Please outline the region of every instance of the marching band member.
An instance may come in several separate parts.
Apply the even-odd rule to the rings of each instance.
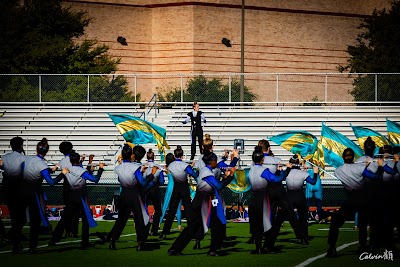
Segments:
[[[267,192],[269,200],[271,204],[272,216],[272,227],[267,236],[267,237],[271,238],[269,242],[274,244],[279,233],[282,223],[287,219],[289,222],[295,233],[296,237],[300,239],[303,245],[309,245],[308,239],[306,239],[301,229],[301,227],[295,216],[294,210],[291,204],[288,199],[287,193],[282,182],[282,180],[278,182],[272,182],[268,183]],[[277,170],[277,165],[278,167],[282,159],[276,158],[272,155],[270,155],[271,151],[269,142],[266,140],[259,140],[259,146],[261,147],[264,154],[264,160],[263,165],[267,167],[273,175]],[[250,219],[252,214],[249,214]]]
[[[366,214],[367,202],[366,203],[367,197],[365,189],[365,181],[364,177],[371,179],[378,180],[382,178],[383,168],[383,159],[377,159],[378,167],[376,172],[374,173],[368,170],[367,166],[364,164],[353,163],[355,152],[350,148],[346,148],[343,153],[344,164],[335,170],[335,175],[342,183],[347,192],[347,198],[338,211],[332,215],[332,218],[330,226],[328,241],[329,248],[328,248],[326,257],[337,257],[336,244],[339,234],[339,229],[344,223],[346,218],[358,211],[361,214]],[[359,231],[359,239],[360,249],[367,247],[367,235],[366,231]],[[366,220],[359,220],[359,223],[366,223]],[[366,226],[361,227],[366,229]]]
[[[164,175],[161,166],[156,165],[154,162],[154,153],[151,148],[147,153],[147,162],[146,164],[147,168],[144,174],[145,178],[152,173],[152,169],[154,166],[158,168],[155,174],[153,174],[155,179],[159,179],[158,183],[155,183],[151,188],[146,191],[146,204],[147,206],[151,200],[154,208],[153,220],[152,225],[151,232],[153,236],[158,236],[158,231],[160,222],[160,218],[162,214],[160,191],[159,185],[164,185]]]
[[[11,228],[7,235],[4,229],[3,239],[6,239],[6,235],[12,241],[21,239],[19,237],[15,237],[15,231],[16,223],[20,221],[25,223],[25,212],[19,208],[21,201],[18,196],[18,190],[21,184],[23,177],[22,173],[23,171],[22,166],[24,161],[26,157],[24,154],[23,143],[23,139],[20,137],[15,137],[10,140],[10,145],[13,151],[2,156],[2,162],[1,169],[3,170],[3,174],[2,185],[4,194],[5,202],[9,211],[11,222]],[[16,244],[15,249],[18,250],[18,244]]]
[[[318,167],[314,166],[313,168],[314,174],[312,178],[307,171],[300,170],[299,163],[300,163],[297,155],[294,155],[289,161],[293,166],[291,171],[286,178],[286,182],[287,192],[288,198],[293,208],[296,208],[300,225],[303,232],[304,238],[308,239],[308,225],[307,218],[308,212],[306,200],[303,189],[304,182],[314,185],[316,184],[318,176]]]
[[[266,189],[270,181],[278,183],[284,179],[289,174],[292,164],[287,162],[287,168],[285,172],[281,172],[280,166],[273,174],[264,164],[264,155],[261,146],[256,146],[254,152],[253,150],[252,159],[254,164],[251,167],[249,174],[249,179],[252,187],[253,195],[253,205],[254,209],[252,214],[253,218],[253,234],[256,250],[252,251],[252,254],[263,254],[271,252],[271,250],[277,237],[271,236],[276,233],[269,232],[269,237],[266,239],[263,248],[261,246],[264,233],[268,232],[272,228],[271,222],[269,206]],[[276,224],[276,220],[272,222]]]
[[[182,161],[184,153],[180,145],[174,151],[175,161],[169,164],[168,171],[171,173],[174,180],[174,186],[169,205],[168,211],[162,232],[160,234],[160,238],[165,239],[167,234],[169,234],[176,213],[181,200],[182,202],[187,220],[189,220],[192,215],[191,204],[190,192],[188,182],[188,175],[197,178],[199,174],[195,172],[189,164]]]
[[[192,203],[193,209],[193,216],[188,221],[188,225],[181,233],[168,251],[168,254],[172,256],[180,255],[182,251],[203,225],[204,233],[211,227],[211,241],[210,248],[207,254],[209,256],[222,256],[226,254],[218,250],[224,237],[221,225],[226,224],[226,220],[223,209],[222,201],[218,192],[232,181],[235,168],[230,169],[225,172],[225,177],[222,182],[214,176],[213,169],[217,167],[217,156],[213,153],[208,151],[204,151],[203,160],[207,167],[200,170],[196,194]],[[205,222],[202,218],[208,211],[210,211]],[[209,206],[212,202],[212,207]]]
[[[383,165],[383,171],[382,180],[375,184],[374,185],[378,188],[381,199],[382,206],[379,207],[380,211],[383,207],[383,216],[380,217],[379,222],[379,239],[378,246],[383,247],[387,249],[392,251],[397,250],[395,244],[393,236],[394,226],[394,210],[396,201],[395,196],[398,192],[395,191],[394,180],[394,176],[397,172],[397,167],[399,158],[399,154],[395,154],[393,160],[384,160]],[[389,145],[385,145],[379,148],[379,154],[384,157],[387,157],[393,154],[393,148]],[[372,172],[376,172],[379,166],[375,160],[369,164],[368,169]],[[376,216],[376,214],[371,214],[371,216]],[[373,248],[377,244],[373,244]]]
[[[35,253],[37,247],[40,224],[41,220],[46,228],[50,224],[45,216],[45,198],[42,186],[43,179],[52,186],[59,182],[69,172],[65,167],[62,171],[55,179],[52,179],[50,175],[50,170],[44,158],[49,150],[48,140],[44,138],[37,144],[36,148],[37,156],[27,156],[22,166],[23,170],[23,180],[18,194],[23,204],[19,207],[23,213],[27,207],[29,208],[30,224],[29,247],[29,253]],[[25,219],[18,222],[18,229],[16,229],[16,236],[21,236],[21,231],[25,223]],[[22,248],[18,239],[14,245],[13,251],[18,253]]]
[[[221,169],[223,169],[235,167],[238,161],[238,150],[234,149],[232,154],[231,161],[229,165],[225,163],[226,158],[228,155],[225,150],[225,157],[218,157],[217,162],[217,167],[213,169],[214,176],[218,179],[220,179],[222,175]],[[209,134],[205,134],[205,138],[202,143],[203,151],[213,152],[214,144]],[[200,242],[204,237],[204,230],[200,229],[196,235],[196,242],[193,249],[197,250],[200,249]],[[206,166],[206,165],[202,159],[203,155],[201,155],[198,160],[194,164],[194,168],[199,171]],[[224,224],[222,230],[224,233],[224,239],[226,236],[226,224]],[[220,198],[223,202],[224,211],[225,209],[225,202],[223,198]],[[220,192],[221,197],[223,192]]]
[[[191,121],[191,156],[190,160],[193,160],[195,156],[196,152],[196,138],[198,141],[199,148],[200,150],[200,154],[203,154],[202,146],[203,140],[203,133],[202,122],[206,124],[206,120],[204,114],[200,109],[199,103],[195,102],[193,104],[193,111],[188,113],[186,119],[181,123],[185,124],[190,121]]]
[[[90,208],[86,184],[87,180],[98,183],[103,172],[104,163],[100,162],[99,165],[99,169],[96,176],[94,176],[86,169],[80,166],[80,156],[78,153],[72,152],[69,156],[71,165],[68,170],[71,171],[66,176],[70,189],[66,196],[67,200],[63,215],[57,225],[49,242],[49,246],[53,246],[58,242],[59,242],[66,227],[71,225],[74,214],[80,212],[82,215],[82,235],[81,248],[85,249],[90,246],[89,239],[89,227],[94,227],[98,224],[93,220],[93,216]]]
[[[73,151],[74,152],[72,143],[68,141],[62,141],[59,146],[59,150],[64,156],[64,158],[60,160],[58,164],[54,166],[53,171],[55,171],[58,167],[58,165],[61,169],[64,168],[70,169],[72,166],[70,159],[70,155]],[[79,209],[77,209],[75,214],[71,217],[71,221],[70,223],[66,223],[65,228],[66,236],[74,237],[78,237],[79,215]],[[68,194],[72,191],[71,186],[68,181],[68,179],[64,179],[63,182],[63,197],[64,205],[66,205],[68,201]]]
[[[132,149],[129,145],[125,144],[122,150],[122,156],[123,162],[114,169],[114,171],[117,175],[122,189],[120,194],[118,218],[115,223],[113,228],[109,233],[106,240],[110,240],[109,249],[116,250],[115,242],[118,240],[126,224],[131,212],[133,212],[138,245],[137,250],[145,250],[145,245],[149,232],[150,225],[149,222],[149,217],[145,206],[144,195],[144,188],[151,187],[154,183],[158,183],[158,178],[155,180],[154,175],[158,168],[154,166],[150,174],[144,180],[143,173],[145,170],[140,162],[146,153],[146,150],[141,146],[136,146]]]

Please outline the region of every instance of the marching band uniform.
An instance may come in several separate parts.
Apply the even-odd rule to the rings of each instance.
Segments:
[[[44,159],[43,155],[39,154],[39,155],[26,157],[23,167],[23,181],[19,192],[22,202],[21,211],[24,212],[27,206],[29,208],[30,220],[29,252],[34,253],[37,247],[40,222],[46,227],[50,224],[45,216],[45,196],[42,187],[42,182],[44,178],[50,186],[53,186],[66,176],[62,173],[54,179],[51,178],[49,168]],[[18,222],[18,230],[16,228],[17,236],[21,236],[21,230],[25,223],[25,220]]]
[[[235,156],[234,156],[229,165],[224,162],[225,160],[224,158],[220,157],[217,158],[217,167],[212,170],[216,179],[221,179],[222,173],[221,169],[225,169],[233,167],[235,167],[239,159]],[[193,249],[200,249],[200,242],[204,237],[204,230],[200,228],[196,235],[196,243]],[[204,168],[206,167],[206,165],[202,159],[203,155],[202,154],[196,162],[195,161],[194,168],[199,171]],[[223,232],[223,236],[225,239],[226,235],[226,224],[223,224],[221,229],[219,229]],[[222,196],[223,196],[222,191],[220,191],[219,194],[221,197],[223,207],[224,211],[226,209],[225,202]],[[220,243],[223,244],[223,242]]]
[[[233,176],[229,176],[221,181],[215,177],[211,166],[207,164],[207,167],[201,169],[199,175],[195,198],[192,203],[193,209],[193,216],[188,221],[188,225],[181,233],[168,251],[169,255],[179,255],[203,225],[204,232],[207,232],[209,226],[211,229],[211,240],[210,249],[207,255],[212,256],[220,256],[224,253],[216,251],[220,246],[223,239],[224,238],[222,228],[224,223],[226,225],[226,220],[223,209],[222,201],[218,192],[232,181]],[[205,214],[208,219],[203,219]],[[212,208],[210,206],[212,202]]]
[[[395,196],[394,177],[397,171],[397,166],[398,164],[396,160],[395,161],[389,160],[391,161],[383,161],[383,171],[382,180],[380,180],[376,183],[372,184],[377,188],[379,195],[376,195],[376,197],[380,196],[381,199],[379,209],[383,209],[383,215],[379,221],[378,230],[376,233],[376,237],[378,240],[377,244],[371,244],[373,245],[382,246],[392,251],[395,246],[393,237],[394,225],[394,219],[393,212],[395,200]],[[372,172],[376,172],[379,166],[378,166],[377,162],[371,162],[368,167],[368,170]],[[371,214],[371,216],[376,216],[376,214]],[[375,232],[371,232],[372,235]]]
[[[11,228],[8,234],[8,236],[11,240],[20,239],[20,237],[15,237],[15,231],[16,223],[20,222],[25,224],[25,213],[19,206],[21,205],[21,201],[18,196],[18,190],[21,184],[23,178],[22,171],[22,165],[26,157],[23,153],[23,140],[19,137],[11,139],[10,144],[14,151],[10,153],[6,154],[2,156],[2,164],[1,168],[3,171],[2,187],[3,189],[5,199],[4,201],[8,208],[10,216],[11,222]],[[19,147],[14,147],[16,146],[15,141],[20,142]],[[3,237],[3,238],[7,237],[5,232]]]
[[[304,237],[308,239],[308,229],[307,216],[308,212],[306,200],[303,189],[304,181],[310,184],[315,185],[318,177],[318,173],[314,173],[313,178],[310,177],[308,172],[300,170],[297,166],[294,166],[291,171],[286,178],[286,182],[287,192],[288,198],[292,206],[297,209],[298,218]]]
[[[145,179],[149,174],[150,176],[152,169],[155,165],[158,169],[154,175],[154,179],[158,179],[158,183],[155,183],[151,188],[147,190],[146,195],[146,205],[148,206],[149,202],[151,201],[153,205],[154,209],[153,220],[151,232],[153,236],[159,235],[158,234],[159,226],[160,222],[160,218],[162,214],[160,191],[159,185],[163,185],[165,181],[164,175],[161,166],[155,164],[153,160],[148,160],[146,165],[148,166],[144,174]]]
[[[154,179],[154,175],[151,173],[147,175],[146,179],[144,178],[141,170],[142,165],[139,161],[131,162],[130,160],[124,159],[122,163],[115,168],[114,171],[118,176],[118,180],[120,183],[122,189],[120,194],[118,218],[115,223],[114,226],[107,236],[107,240],[111,240],[109,248],[112,249],[116,249],[115,241],[118,240],[132,211],[133,213],[138,244],[137,250],[143,250],[149,233],[150,224],[149,223],[149,218],[145,204],[143,190],[147,187],[152,187],[154,183],[156,183],[158,179]]]
[[[77,236],[78,232],[79,220],[80,210],[76,208],[75,212],[71,218],[71,222],[66,222],[65,225],[66,236],[79,237]],[[63,200],[65,205],[67,204],[69,200],[68,196],[71,191],[72,193],[72,188],[68,181],[68,179],[64,179],[63,182]],[[61,169],[65,168],[69,169],[73,167],[70,161],[70,153],[66,153],[64,158],[60,160],[58,164]]]
[[[202,122],[206,123],[206,120],[203,112],[199,110],[198,109],[198,104],[195,102],[193,106],[195,110],[187,114],[187,118],[181,123],[186,124],[190,119],[191,123],[191,160],[193,160],[196,153],[196,138],[197,138],[199,146],[200,152],[200,154],[203,154],[202,144],[203,142],[203,135]],[[197,105],[197,110],[196,108]]]
[[[261,245],[264,233],[265,233],[271,229],[271,222],[268,198],[266,193],[266,189],[269,183],[269,182],[273,182],[278,183],[284,179],[290,171],[290,168],[287,168],[287,170],[279,176],[274,174],[275,173],[281,173],[276,171],[273,174],[266,166],[257,163],[251,166],[249,174],[249,179],[252,187],[254,199],[253,200],[253,207],[254,207],[252,215],[253,217],[252,221],[253,223],[253,235],[256,246],[256,250],[251,253],[259,254],[268,253],[268,248],[272,248],[276,238],[271,236],[268,240],[265,241],[263,249]]]
[[[358,211],[360,216],[365,216],[368,211],[365,211],[367,204],[367,195],[365,189],[365,181],[364,177],[376,180],[381,179],[383,171],[383,167],[379,166],[376,173],[369,171],[364,164],[353,163],[349,163],[345,160],[345,164],[339,167],[335,171],[335,175],[342,183],[347,193],[347,198],[338,211],[332,215],[328,240],[329,247],[326,257],[337,257],[336,247],[336,243],[339,233],[339,229],[344,223],[346,218]],[[367,238],[366,225],[360,225],[359,238],[359,242],[361,250],[367,247]],[[346,154],[351,152],[345,152],[351,150],[353,154],[351,161],[354,159],[354,153],[351,149],[347,148],[343,154],[344,159]],[[366,224],[367,219],[359,219],[359,224]]]
[[[76,162],[70,162],[71,164],[69,168],[68,168],[70,172],[66,174],[66,179],[70,186],[70,190],[66,196],[67,200],[63,215],[57,225],[49,242],[49,246],[55,245],[56,242],[59,242],[66,227],[71,224],[73,216],[79,211],[82,215],[82,237],[81,248],[84,249],[89,247],[89,227],[94,227],[98,224],[93,220],[92,211],[91,213],[89,202],[86,185],[87,180],[98,183],[103,172],[102,164],[99,166],[98,175],[94,176],[86,169],[80,166],[79,159],[79,154],[74,153],[73,157],[76,158]],[[64,161],[63,164],[68,165]]]
[[[194,172],[191,166],[187,163],[183,162],[180,158],[176,158],[168,167],[169,172],[172,174],[174,181],[174,187],[169,205],[168,211],[162,232],[159,237],[165,239],[167,234],[169,234],[176,213],[181,200],[184,207],[185,214],[188,221],[192,215],[191,204],[190,191],[188,183],[188,175],[197,178],[199,173]]]
[[[305,236],[298,221],[296,220],[293,207],[292,206],[288,199],[287,193],[281,180],[278,182],[272,182],[268,183],[267,190],[268,197],[271,204],[272,216],[272,228],[267,236],[273,239],[269,241],[269,242],[274,244],[279,233],[281,225],[287,218],[296,235],[296,237],[300,239],[302,244],[308,245],[308,241]],[[277,167],[281,159],[270,156],[264,152],[264,161],[263,165],[269,169],[271,173],[275,173],[277,171]],[[278,206],[280,208],[278,212],[277,210]],[[274,221],[278,221],[275,224]]]

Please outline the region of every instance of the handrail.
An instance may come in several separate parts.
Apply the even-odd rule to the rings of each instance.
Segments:
[[[156,94],[153,94],[153,95],[149,102],[146,104],[145,109],[146,110],[141,113],[141,114],[139,118],[142,118],[142,115],[144,115],[144,118],[143,118],[145,121],[147,116],[156,105],[157,103],[156,98]],[[154,99],[155,99],[153,104],[150,106],[150,104],[153,100]],[[150,108],[147,112],[145,112],[149,106]],[[157,117],[157,113],[155,111],[155,117]]]

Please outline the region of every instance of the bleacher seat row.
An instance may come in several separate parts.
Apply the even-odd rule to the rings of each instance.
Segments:
[[[25,150],[28,155],[34,155],[36,143],[43,137],[47,137],[51,148],[46,159],[52,163],[57,162],[63,157],[58,150],[59,143],[65,140],[72,141],[75,150],[81,154],[95,154],[95,160],[104,160],[107,164],[103,183],[118,183],[112,171],[124,140],[107,114],[107,112],[116,114],[121,113],[139,116],[143,110],[137,105],[118,104],[110,105],[102,105],[84,104],[67,106],[63,105],[37,104],[33,105],[18,103],[14,104],[0,105],[0,136],[0,155],[10,151],[9,140],[15,136],[20,136],[25,139]],[[307,131],[319,138],[322,122],[345,135],[355,142],[355,137],[349,124],[368,127],[386,135],[386,118],[400,122],[400,107],[392,106],[370,106],[366,107],[352,106],[245,106],[226,106],[222,107],[202,104],[201,109],[205,114],[207,122],[204,126],[204,133],[210,134],[215,144],[215,152],[220,155],[226,148],[233,148],[233,139],[245,139],[245,150],[241,157],[241,166],[251,165],[251,153],[258,141],[289,130],[298,130]],[[182,145],[188,160],[190,156],[190,124],[183,125],[182,122],[191,110],[190,106],[175,106],[168,108],[160,108],[157,117],[153,116],[147,119],[167,130],[167,140],[171,148],[166,152],[173,152],[177,145]],[[291,153],[271,142],[273,153],[285,162],[291,157]],[[145,148],[153,148],[156,152],[156,145],[146,143]]]

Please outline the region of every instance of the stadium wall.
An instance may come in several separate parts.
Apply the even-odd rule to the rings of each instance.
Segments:
[[[110,46],[110,56],[122,58],[117,74],[142,73],[162,74],[181,73],[240,73],[241,0],[219,1],[213,0],[192,1],[166,0],[158,1],[144,0],[140,1],[116,0],[65,0],[64,4],[76,10],[84,10],[93,19],[82,38],[95,39]],[[338,0],[332,1],[273,1],[247,0],[246,4],[245,23],[245,73],[306,73],[337,72],[337,66],[346,64],[348,55],[346,51],[348,45],[354,45],[361,20],[371,14],[374,8],[381,9],[390,5],[387,0],[355,1]],[[262,77],[246,81],[246,86],[253,87],[257,93],[265,82]],[[339,94],[348,92],[349,86],[338,83],[336,90]],[[220,42],[223,37],[231,39],[232,47],[227,47]],[[128,45],[124,46],[117,42],[118,35],[126,38]],[[154,78],[154,87],[161,87]],[[143,95],[146,100],[150,95]]]

